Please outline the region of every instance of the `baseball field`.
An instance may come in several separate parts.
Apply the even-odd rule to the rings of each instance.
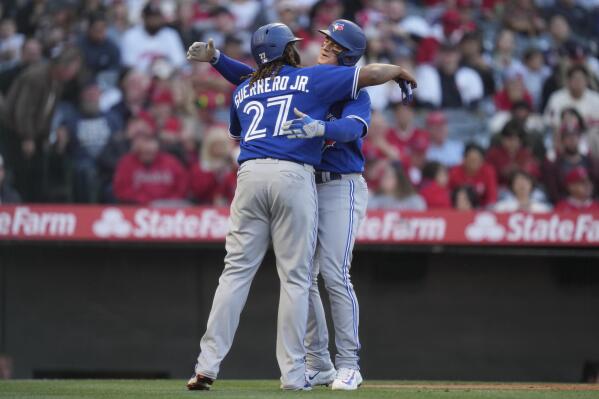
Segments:
[[[501,383],[394,381],[368,381],[358,391],[350,392],[332,391],[325,387],[318,387],[309,392],[282,392],[278,387],[278,382],[274,380],[226,380],[218,381],[211,391],[186,391],[184,380],[14,380],[0,382],[0,398],[23,399],[43,398],[62,399],[84,398],[97,399],[113,398],[126,399],[149,399],[153,398],[168,399],[202,397],[236,399],[264,399],[302,396],[312,398],[356,398],[445,399],[525,399],[540,398],[544,399],[599,398],[599,385],[532,383]]]

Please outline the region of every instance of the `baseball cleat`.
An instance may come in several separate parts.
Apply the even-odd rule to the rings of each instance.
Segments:
[[[327,386],[331,384],[335,379],[337,372],[333,367],[331,370],[325,371],[306,369],[306,380],[313,386],[325,385]]]
[[[197,374],[190,378],[190,379],[187,383],[187,389],[190,390],[210,390],[211,386],[214,381],[213,379],[204,376],[200,374]]]
[[[332,384],[332,390],[355,390],[363,383],[363,379],[359,370],[352,369],[346,368],[340,368],[337,373],[336,377]]]
[[[301,387],[286,387],[281,384],[280,388],[283,390],[288,391],[311,391],[312,389],[312,385],[308,382],[307,382]]]

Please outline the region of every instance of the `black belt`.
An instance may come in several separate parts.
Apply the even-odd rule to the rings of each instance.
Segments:
[[[329,181],[336,180],[341,180],[342,178],[342,174],[337,173],[333,172],[317,171],[315,171],[315,180],[316,184],[320,184],[325,183]]]

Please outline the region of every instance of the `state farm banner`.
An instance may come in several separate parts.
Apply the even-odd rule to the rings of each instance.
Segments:
[[[222,243],[228,229],[228,208],[198,207],[177,209],[98,206],[41,205],[23,205],[19,206],[0,206],[0,240],[69,240],[73,241],[174,242]],[[501,214],[486,212],[431,211],[427,212],[370,211],[360,227],[357,239],[360,244],[412,244],[435,245],[500,245],[549,246],[553,245],[599,247],[599,213],[565,214],[533,214],[523,213]]]

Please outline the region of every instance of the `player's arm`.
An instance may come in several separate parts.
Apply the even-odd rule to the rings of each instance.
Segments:
[[[237,141],[241,140],[241,133],[242,131],[241,126],[236,110],[235,105],[231,104],[230,110],[229,121],[229,137]]]
[[[217,49],[214,46],[213,40],[209,38],[208,43],[200,42],[193,43],[189,48],[187,54],[187,59],[191,61],[202,62],[210,62],[213,67],[228,81],[236,86],[242,83],[244,77],[254,72],[254,69],[247,65],[231,58],[222,53]]]
[[[417,83],[415,77],[407,70],[401,66],[388,64],[370,64],[360,68],[358,78],[358,88],[360,88],[382,84],[392,80],[398,82],[405,81],[409,83],[412,89],[417,88]]]
[[[283,134],[287,134],[287,138],[302,138],[306,139],[316,137],[322,137],[339,142],[349,142],[354,141],[363,135],[365,125],[356,118],[343,118],[326,122],[314,119],[295,108],[294,113],[299,118],[285,122],[282,127]]]

